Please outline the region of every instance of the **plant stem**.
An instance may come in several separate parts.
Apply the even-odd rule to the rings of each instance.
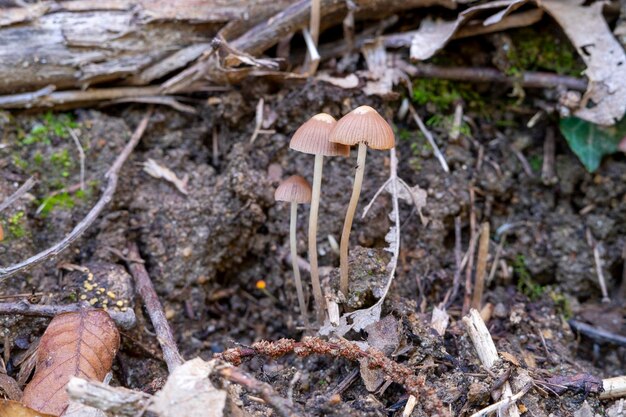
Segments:
[[[296,240],[297,209],[298,204],[292,201],[291,205],[290,228],[290,245],[292,264],[297,293],[298,301],[305,327],[308,323],[302,285],[300,271],[298,265],[298,260]]]
[[[320,283],[317,253],[317,225],[320,199],[322,175],[323,171],[323,155],[316,155],[315,160],[313,180],[312,196],[310,210],[308,234],[308,247],[311,277],[313,293],[316,305],[318,322],[323,325],[325,314],[325,305]]]
[[[340,290],[346,297],[348,296],[349,282],[348,251],[350,234],[355,213],[359,198],[363,180],[365,163],[367,152],[367,145],[363,143],[359,143],[357,161],[357,166],[353,191],[351,197],[347,211],[342,233],[340,248]]]

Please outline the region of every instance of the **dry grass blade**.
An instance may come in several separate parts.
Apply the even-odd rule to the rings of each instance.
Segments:
[[[100,310],[84,311],[62,314],[52,320],[41,339],[37,357],[36,371],[32,380],[25,388],[22,400],[25,405],[41,412],[58,415],[64,412],[68,405],[68,398],[65,388],[71,377],[76,376],[102,381],[110,370],[121,340],[117,328],[107,313]]]

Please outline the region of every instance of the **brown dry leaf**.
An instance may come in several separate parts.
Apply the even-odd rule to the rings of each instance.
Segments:
[[[400,327],[400,322],[394,316],[389,315],[370,325],[365,328],[368,334],[367,345],[382,352],[387,355],[392,354],[397,349],[400,344],[400,338],[401,334]],[[370,369],[369,360],[365,358],[360,360],[360,373],[363,381],[367,389],[371,392],[376,390],[385,380],[385,374],[379,369]]]
[[[596,2],[584,7],[584,0],[542,0],[538,3],[558,22],[584,61],[587,67],[585,74],[589,79],[588,89],[583,97],[581,106],[573,115],[588,121],[601,125],[613,125],[621,119],[626,111],[626,53],[612,33],[602,13],[604,2]]]
[[[0,399],[0,416],[5,417],[53,417],[53,416],[39,412],[27,407],[16,401]]]
[[[120,342],[120,337],[113,321],[104,310],[83,310],[79,312],[58,315],[52,320],[41,339],[37,355],[36,370],[32,380],[26,387],[22,399],[24,404],[36,410],[58,416],[64,412],[68,405],[68,398],[65,387],[71,377],[75,376],[102,381],[110,370]]]
[[[186,362],[174,370],[170,375],[163,389],[156,394],[149,410],[161,417],[199,416],[208,417],[222,417],[226,401],[226,391],[215,388],[208,377],[213,371],[215,364],[214,360],[206,362],[198,358]]]
[[[478,14],[487,10],[503,8],[504,9],[484,20],[483,26],[489,26],[499,23],[502,19],[515,10],[525,4],[528,0],[501,0],[490,2],[469,8],[459,14],[455,21],[435,22],[427,19],[423,21],[419,29],[415,34],[411,43],[410,54],[411,60],[423,61],[433,56],[437,51],[445,46],[453,37],[460,27]]]

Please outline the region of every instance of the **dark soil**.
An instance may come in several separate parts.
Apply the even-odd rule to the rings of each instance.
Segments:
[[[446,175],[412,122],[396,121],[401,178],[428,191],[425,226],[411,204],[401,201],[401,250],[399,268],[382,313],[399,323],[400,339],[392,357],[418,372],[455,415],[468,415],[489,404],[491,393],[507,371],[515,393],[530,381],[536,384],[521,401],[530,416],[567,416],[582,409],[602,415],[611,404],[599,401],[596,393],[570,389],[557,396],[546,380],[554,376],[593,375],[601,378],[625,374],[626,348],[597,344],[572,332],[566,319],[577,318],[602,328],[608,313],[618,318],[614,331],[626,335],[623,304],[598,307],[601,299],[593,253],[587,238],[587,230],[598,243],[610,295],[621,286],[626,229],[626,160],[623,155],[606,159],[597,173],[589,175],[557,135],[556,184],[544,185],[540,173],[546,131],[556,126],[551,119],[527,129],[531,108],[519,107],[516,112],[469,113],[471,130],[454,143],[448,141],[445,127],[432,126],[452,171]],[[84,294],[84,278],[59,266],[69,263],[123,275],[122,262],[110,249],[124,250],[127,241],[137,241],[184,358],[207,357],[237,344],[248,345],[261,339],[302,338],[288,251],[289,206],[273,201],[273,190],[281,178],[297,173],[311,178],[313,157],[288,150],[289,135],[313,114],[324,111],[338,117],[360,104],[370,104],[392,118],[400,102],[384,102],[325,85],[313,83],[281,88],[259,81],[219,96],[219,102],[200,106],[201,115],[191,116],[158,107],[140,145],[124,166],[115,199],[88,232],[60,257],[0,283],[0,295],[35,293],[36,303],[72,303]],[[79,183],[79,164],[75,145],[67,135],[45,132],[50,139],[24,145],[24,137],[43,119],[41,114],[0,114],[0,202],[33,174],[39,178],[38,186],[0,215],[5,238],[0,243],[1,264],[12,264],[51,245],[70,231],[98,199],[105,173],[144,113],[140,106],[112,111],[83,110],[70,113],[86,154],[86,192],[68,192],[62,201],[44,213],[35,211],[50,193]],[[337,388],[359,365],[346,360],[320,356],[286,357],[275,361],[259,357],[244,365],[259,379],[270,383],[283,397],[290,391],[302,415],[357,416],[401,415],[406,395],[403,387],[394,383],[381,392],[368,392],[358,375],[347,387]],[[483,369],[462,323],[463,287],[448,306],[452,324],[441,338],[429,326],[432,308],[439,304],[452,286],[455,271],[454,218],[461,217],[463,253],[469,248],[469,211],[474,210],[478,224],[489,220],[492,232],[489,269],[498,245],[502,244],[502,261],[483,299],[494,307],[488,327],[505,360],[493,375]],[[355,221],[351,243],[355,273],[353,289],[364,295],[350,304],[353,309],[374,304],[384,283],[388,254],[383,252],[392,204],[385,192],[365,219]],[[139,326],[122,334],[123,345],[114,368],[114,383],[151,392],[161,387],[167,375],[158,344],[140,304],[130,296],[128,307],[135,305]],[[354,151],[350,158],[326,158],[319,227],[320,266],[337,267],[339,260],[327,236],[339,240],[355,167]],[[16,374],[15,360],[43,331],[49,319],[1,316],[0,335],[9,374]],[[388,177],[388,153],[369,150],[360,210]],[[256,103],[260,96],[275,115],[275,134],[261,135],[250,145]],[[141,167],[150,158],[188,180],[186,196],[168,182],[150,177]],[[240,391],[240,405],[248,415],[271,415],[271,410]],[[305,258],[307,209],[299,210],[298,251]],[[525,156],[533,172],[527,173],[512,147]],[[336,272],[324,267],[328,287],[335,281]],[[213,129],[219,138],[219,155],[213,155]],[[426,416],[419,402],[412,416]],[[366,333],[350,335],[353,340],[367,340]],[[475,188],[475,204],[470,206],[470,186]],[[266,293],[256,288],[259,280],[266,281]],[[431,112],[420,108],[426,120]],[[64,153],[67,162],[55,162]]]

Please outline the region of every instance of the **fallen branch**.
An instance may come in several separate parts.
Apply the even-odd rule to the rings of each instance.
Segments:
[[[489,370],[500,360],[494,343],[488,330],[478,311],[474,309],[471,309],[468,316],[463,317],[463,322],[470,337],[476,349],[479,358],[484,367]],[[509,399],[508,403],[498,407],[501,411],[500,415],[504,417],[519,417],[520,415],[516,405],[512,398],[513,396],[509,382],[505,381],[502,386],[502,394],[503,400]]]
[[[254,343],[249,347],[238,347],[226,350],[215,357],[237,365],[242,363],[246,359],[261,355],[275,359],[293,352],[297,355],[303,357],[315,354],[327,355],[344,358],[351,361],[358,361],[366,358],[371,369],[379,369],[392,381],[404,386],[408,393],[419,399],[428,415],[433,416],[448,416],[448,411],[432,388],[426,387],[424,377],[415,375],[411,369],[388,358],[378,350],[370,348],[366,351],[361,350],[357,345],[344,339],[334,342],[325,341],[316,337],[306,337],[300,342],[290,339],[281,339],[275,342],[262,341]]]
[[[147,311],[155,330],[157,338],[163,352],[163,358],[167,365],[170,374],[179,366],[183,364],[184,360],[180,354],[178,348],[174,339],[173,334],[151,280],[143,263],[139,262],[129,261],[129,269],[135,281],[137,291],[144,302]],[[130,243],[128,249],[128,259],[141,259],[136,243]]]
[[[6,267],[0,268],[0,282],[9,277],[19,272],[36,265],[48,259],[57,255],[66,249],[87,230],[100,214],[105,207],[112,199],[116,189],[119,173],[123,165],[138,143],[146,129],[152,112],[152,108],[150,108],[137,127],[130,140],[114,162],[106,175],[108,180],[106,187],[99,199],[83,220],[75,226],[73,230],[65,237],[60,241],[51,247],[21,262]]]
[[[601,328],[597,328],[591,325],[575,320],[569,320],[568,323],[575,331],[584,335],[592,339],[597,343],[603,344],[607,344],[607,343],[626,347],[626,337],[621,335],[610,332]]]
[[[603,385],[604,391],[600,395],[600,399],[612,399],[617,398],[626,397],[626,376],[620,376],[618,377],[608,378],[603,380]]]
[[[119,416],[130,417],[135,417],[140,410],[144,410],[149,404],[152,397],[148,394],[138,391],[128,389],[121,387],[112,387],[104,383],[92,380],[89,381],[76,377],[71,378],[66,387],[70,400]]]
[[[30,316],[53,317],[60,314],[79,311],[83,309],[92,309],[93,307],[87,303],[82,303],[63,305],[46,305],[32,304],[25,300],[13,302],[0,303],[0,315],[17,315]],[[136,322],[136,318],[133,310],[129,308],[125,312],[109,310],[107,312],[116,324],[123,329],[129,329],[134,327]]]
[[[231,382],[238,384],[254,394],[259,396],[269,405],[274,409],[279,416],[284,417],[298,417],[298,414],[294,411],[293,406],[289,401],[281,397],[275,391],[268,383],[262,382],[240,369],[230,366],[225,366],[218,370],[218,374],[223,378]]]
[[[34,178],[35,177],[31,177],[21,185],[13,194],[3,201],[0,205],[0,213],[7,208],[22,196],[28,192],[37,182]]]
[[[444,79],[454,81],[477,82],[509,84],[509,85],[518,84],[526,88],[550,88],[563,87],[567,89],[579,91],[585,91],[587,87],[587,80],[579,78],[552,73],[527,71],[522,73],[519,77],[512,77],[505,74],[494,68],[482,67],[445,67],[427,64],[414,65],[404,64],[402,69],[406,71],[411,77],[432,78]]]

